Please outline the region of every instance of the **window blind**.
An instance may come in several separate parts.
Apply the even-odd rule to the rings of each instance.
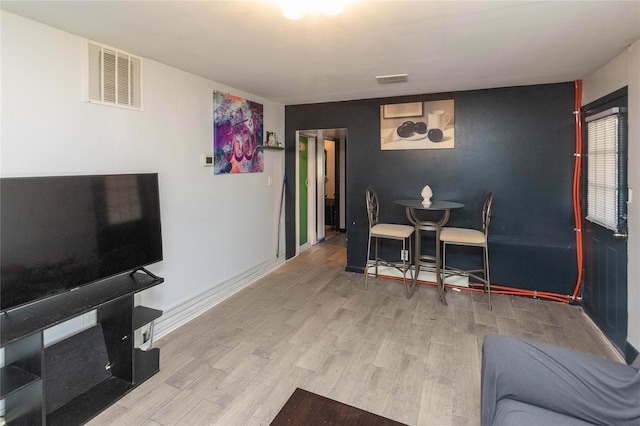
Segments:
[[[602,113],[586,118],[587,124],[588,159],[587,178],[587,214],[586,219],[617,232],[619,228],[619,196],[620,192],[619,181],[620,172],[619,155],[619,108],[613,108]]]

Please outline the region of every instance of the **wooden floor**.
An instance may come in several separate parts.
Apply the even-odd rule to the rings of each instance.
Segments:
[[[410,425],[479,425],[481,344],[485,334],[496,333],[539,340],[617,360],[619,356],[587,318],[580,307],[526,298],[496,295],[492,297],[494,311],[489,310],[485,294],[448,291],[448,307],[439,303],[435,287],[419,285],[410,301],[405,298],[401,282],[385,279],[370,279],[368,292],[363,291],[364,275],[344,272],[346,253],[343,233],[306,251],[277,270],[157,342],[161,350],[161,371],[93,420],[90,424],[143,425],[268,425],[295,389],[299,387]]]

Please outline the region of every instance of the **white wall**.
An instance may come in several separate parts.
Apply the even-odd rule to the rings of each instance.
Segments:
[[[628,184],[633,192],[633,199],[628,205],[628,226],[629,230],[628,247],[628,341],[636,350],[640,350],[640,261],[640,201],[640,39],[632,45],[624,52],[583,80],[583,96],[582,103],[587,104],[623,87],[628,86],[629,147]]]
[[[145,293],[142,300],[147,304],[176,314],[204,299],[219,300],[282,263],[285,255],[276,257],[277,227],[284,162],[284,151],[266,151],[264,160],[265,173],[214,176],[212,167],[201,166],[201,154],[212,154],[212,94],[215,89],[231,93],[264,104],[264,129],[284,135],[284,106],[151,60],[144,60],[144,112],[133,111],[82,102],[82,38],[3,11],[1,15],[1,114],[0,176],[97,174],[128,172],[159,172],[164,261],[149,267],[151,271],[165,278],[165,283]],[[279,248],[284,255],[284,242]]]

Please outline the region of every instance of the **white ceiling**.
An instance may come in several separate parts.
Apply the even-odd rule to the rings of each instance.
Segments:
[[[584,78],[616,56],[640,37],[640,1],[360,1],[350,5],[343,14],[333,17],[317,15],[293,22],[283,18],[276,5],[263,1],[4,1],[0,3],[2,9],[129,52],[182,69],[232,87],[284,104],[310,103],[572,81]],[[375,75],[409,74],[409,83],[378,85]]]

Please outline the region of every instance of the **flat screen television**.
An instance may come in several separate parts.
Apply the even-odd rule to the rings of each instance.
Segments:
[[[120,274],[133,271],[163,259],[159,195],[157,174],[118,174],[109,175],[2,178],[0,182],[0,253],[1,265],[0,288],[0,311],[5,311]]]

